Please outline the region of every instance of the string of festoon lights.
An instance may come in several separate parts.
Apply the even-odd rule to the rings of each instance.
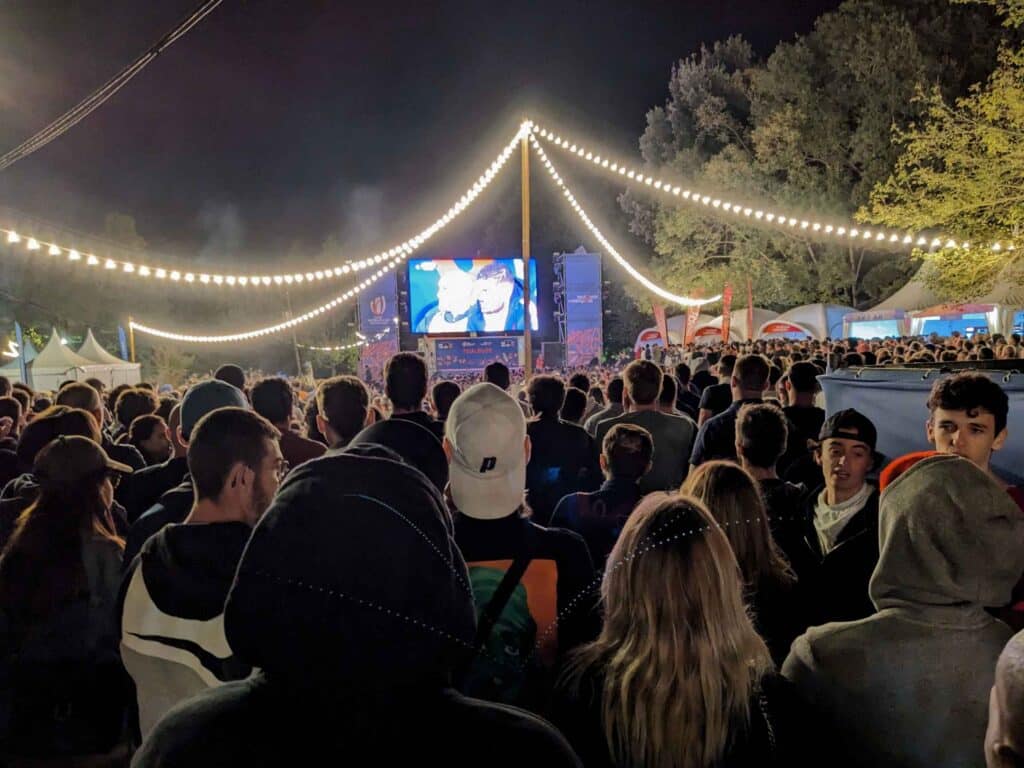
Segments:
[[[331,300],[302,314],[277,324],[242,332],[217,335],[205,335],[183,334],[155,328],[132,320],[131,326],[134,330],[160,338],[191,343],[226,343],[250,340],[289,329],[329,312],[358,295],[385,274],[401,264],[422,242],[405,242],[399,252],[368,277]],[[446,224],[456,215],[467,208],[493,180],[514,151],[522,135],[530,131],[530,123],[524,123],[514,137],[503,149],[495,161],[478,179],[469,192],[438,221]]]
[[[331,352],[344,351],[364,346],[378,341],[392,333],[392,329],[388,329],[380,332],[369,338],[356,331],[357,341],[346,344],[333,346],[317,346],[301,344],[296,345],[301,348],[316,351]],[[399,318],[393,319],[396,326],[399,324]]]
[[[529,138],[543,165],[570,205],[593,235],[609,254],[636,280],[646,288],[665,300],[685,307],[702,306],[716,302],[722,299],[720,295],[705,299],[697,299],[674,294],[651,281],[628,262],[605,237],[580,205],[555,168],[532,132]]]
[[[871,241],[884,244],[933,248],[971,248],[970,243],[945,236],[930,236],[879,228],[865,227],[850,223],[838,224],[815,220],[772,209],[754,207],[702,193],[648,174],[637,168],[616,161],[608,156],[539,126],[534,125],[532,134],[577,157],[619,178],[648,187],[664,195],[747,220],[752,224],[812,233],[817,237],[827,236],[847,241]],[[988,247],[995,251],[1016,249],[1013,243],[992,242]]]
[[[335,279],[377,267],[396,258],[405,258],[419,248],[466,210],[492,181],[508,160],[527,127],[521,127],[515,136],[467,191],[430,225],[411,238],[386,250],[364,259],[324,268],[300,272],[257,275],[227,274],[191,271],[100,256],[6,228],[0,227],[0,233],[9,245],[23,243],[29,253],[44,253],[56,257],[66,257],[67,262],[94,268],[98,267],[142,278],[151,278],[179,283],[235,287],[285,286]]]

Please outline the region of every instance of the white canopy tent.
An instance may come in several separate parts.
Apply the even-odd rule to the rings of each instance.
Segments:
[[[38,354],[29,366],[31,385],[36,390],[48,391],[56,390],[64,380],[81,380],[102,374],[102,367],[81,356],[62,342],[60,334],[55,327],[47,344]]]
[[[843,323],[845,315],[857,311],[853,308],[841,305],[814,303],[793,308],[761,325],[756,334],[756,338],[799,339],[809,337],[819,340],[827,338],[840,338],[843,334]]]
[[[936,295],[926,284],[920,269],[905,285],[885,300],[868,310],[861,312],[851,312],[843,318],[843,337],[880,338],[888,336],[902,336],[911,334],[912,313],[941,302]]]
[[[670,345],[683,344],[685,338],[686,314],[681,314],[666,318],[666,322]],[[633,349],[636,354],[642,353],[644,347],[648,344],[655,346],[666,346],[658,328],[654,326],[642,330],[638,335]],[[695,323],[698,327],[712,319],[711,315],[699,314]]]
[[[722,341],[723,314],[697,326],[695,342],[707,344]],[[747,324],[747,308],[741,308],[730,312],[730,340],[738,342],[744,341],[751,337]],[[768,310],[755,307],[753,311],[753,331],[758,330],[761,326],[778,317],[778,313]]]
[[[95,365],[102,367],[102,372],[93,374],[102,381],[108,387],[114,387],[123,384],[138,384],[141,380],[141,365],[123,360],[110,353],[98,343],[90,328],[85,339],[79,349],[78,354]]]

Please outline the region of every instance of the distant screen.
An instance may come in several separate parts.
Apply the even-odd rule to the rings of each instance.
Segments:
[[[409,296],[410,326],[415,334],[513,333],[524,331],[523,266],[521,259],[505,258],[480,258],[476,259],[415,259],[409,261]],[[531,330],[538,331],[536,262],[530,261],[530,300]]]
[[[851,322],[849,325],[849,336],[853,338],[864,339],[894,337],[900,336],[899,320],[880,320],[874,321]]]

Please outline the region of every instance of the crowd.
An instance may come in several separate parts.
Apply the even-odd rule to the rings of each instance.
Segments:
[[[387,765],[433,758],[451,764],[715,768],[765,765],[1024,766],[1024,632],[1024,545],[1024,489],[1007,484],[990,465],[1008,436],[1009,398],[996,379],[975,370],[939,377],[922,407],[921,452],[887,459],[880,454],[874,413],[823,409],[818,377],[831,367],[1017,358],[1020,338],[948,338],[757,343],[677,350],[673,363],[641,358],[624,365],[523,377],[496,361],[477,380],[431,380],[421,356],[399,352],[387,363],[380,392],[355,376],[335,376],[311,388],[275,376],[254,380],[232,364],[180,391],[144,384],[106,389],[100,381],[67,382],[51,394],[0,379],[0,758],[4,765],[157,766],[287,765],[353,759]]]

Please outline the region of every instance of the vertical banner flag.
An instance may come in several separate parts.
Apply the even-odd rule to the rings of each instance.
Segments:
[[[733,292],[731,284],[726,283],[724,287],[722,300],[723,306],[721,333],[723,343],[728,343],[730,339],[731,313],[731,307]]]
[[[699,321],[700,309],[699,305],[688,306],[686,311],[684,344],[688,345],[692,344],[695,337],[696,328]],[[691,295],[695,298],[700,298],[700,289],[693,291]]]
[[[121,357],[124,360],[129,360],[129,353],[127,337],[124,327],[119,325],[118,328],[118,338]]]
[[[666,309],[664,305],[655,303],[653,305],[653,311],[656,322],[656,326],[661,337],[663,343],[667,350],[669,342],[667,324]]]
[[[22,328],[19,323],[15,320],[15,332],[19,363],[19,369],[21,380],[24,384],[32,385],[29,381],[27,373],[26,354]]]
[[[579,252],[564,255],[565,270],[566,354],[568,366],[587,366],[595,358],[600,359],[603,347],[602,274],[601,255]]]
[[[747,339],[751,340],[754,338],[756,330],[754,327],[754,309],[752,297],[752,283],[750,278],[748,275],[747,282]]]
[[[377,381],[382,379],[384,365],[391,356],[398,352],[399,338],[396,273],[390,271],[359,294],[359,328],[366,340],[360,350],[360,374],[364,380]]]

